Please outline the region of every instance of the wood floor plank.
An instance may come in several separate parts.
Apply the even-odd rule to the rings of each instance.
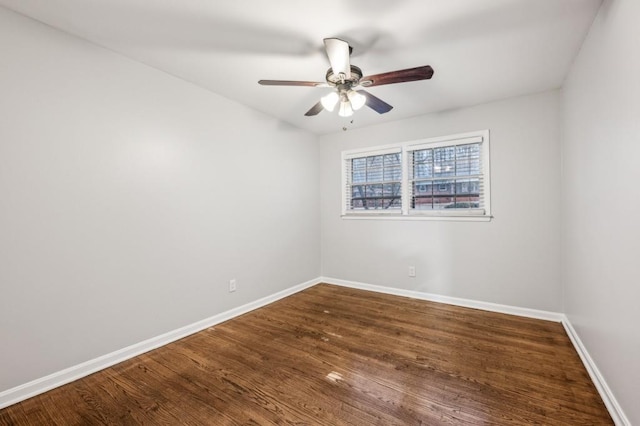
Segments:
[[[239,425],[473,425],[484,424],[607,425],[614,424],[561,324],[321,284],[277,302],[0,411],[0,425],[184,424]]]

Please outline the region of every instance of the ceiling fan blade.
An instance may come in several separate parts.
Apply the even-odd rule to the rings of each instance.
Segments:
[[[349,57],[350,53],[350,47],[348,43],[340,39],[334,38],[328,38],[324,40],[326,52],[333,71],[334,75],[344,74],[346,79],[351,78],[351,70]]]
[[[278,80],[260,80],[257,82],[261,85],[276,86],[297,86],[318,87],[331,87],[325,82],[320,82],[300,81]]]
[[[380,114],[388,113],[394,107],[379,98],[363,90],[356,91],[366,97],[366,105]]]
[[[305,116],[314,116],[318,114],[324,109],[321,102],[319,100],[319,102],[315,104],[312,108],[305,113]]]
[[[430,65],[395,71],[362,77],[359,84],[365,87],[377,86],[381,85],[415,81],[430,79],[433,75],[434,71]]]

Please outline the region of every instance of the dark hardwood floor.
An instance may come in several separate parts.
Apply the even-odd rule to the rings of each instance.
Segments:
[[[601,425],[613,424],[583,365],[560,324],[321,284],[262,308],[0,411],[0,425],[172,424],[253,425],[277,424],[342,425],[534,424],[553,425]]]

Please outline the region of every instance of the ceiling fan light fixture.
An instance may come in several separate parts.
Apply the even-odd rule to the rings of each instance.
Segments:
[[[338,112],[338,115],[342,117],[349,117],[353,115],[353,109],[351,104],[349,100],[347,99],[343,99],[340,103],[340,108]]]
[[[353,90],[349,90],[347,94],[349,100],[351,104],[352,109],[354,110],[358,110],[364,106],[366,102],[366,97],[363,95]]]
[[[333,111],[339,99],[339,95],[335,92],[331,92],[321,98],[321,103],[324,109],[328,111]]]

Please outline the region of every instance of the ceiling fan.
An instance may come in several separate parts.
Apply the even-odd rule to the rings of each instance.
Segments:
[[[332,87],[336,89],[324,97],[304,114],[307,116],[315,116],[323,110],[333,111],[338,103],[340,104],[338,114],[343,117],[349,117],[357,110],[366,105],[382,115],[394,107],[364,90],[354,90],[358,87],[368,87],[430,79],[434,72],[431,66],[424,66],[367,76],[363,76],[361,69],[356,66],[350,64],[350,55],[353,49],[346,41],[336,38],[325,38],[324,43],[326,52],[331,66],[326,73],[325,82],[277,80],[259,80],[259,85],[282,86]]]

